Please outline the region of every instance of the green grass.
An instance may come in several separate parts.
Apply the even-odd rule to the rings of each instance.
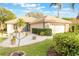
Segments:
[[[46,56],[47,54],[47,52],[52,43],[52,40],[47,40],[37,43],[26,46],[23,46],[19,48],[20,51],[24,51],[27,56]],[[8,55],[12,52],[17,51],[17,47],[15,48],[8,48],[0,47],[0,56],[7,56]]]
[[[0,37],[0,42],[2,42],[6,39],[5,38]]]

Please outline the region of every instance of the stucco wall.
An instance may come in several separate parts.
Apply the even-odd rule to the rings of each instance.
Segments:
[[[32,28],[43,28],[43,24],[41,23],[37,24],[31,24],[30,27],[30,32],[32,32]]]
[[[65,27],[64,24],[51,24],[50,27],[52,29],[52,33],[59,33],[64,32]]]
[[[37,24],[33,24],[32,23],[31,28],[43,28],[43,24],[41,23]]]
[[[49,23],[45,23],[45,27],[47,28],[51,28],[52,29],[52,33],[57,33],[64,32],[68,32],[69,30],[69,24],[57,24]],[[43,24],[42,23],[38,23],[36,24],[31,24],[30,27],[30,32],[32,32],[32,28],[43,28]],[[13,33],[14,31],[14,25],[12,24],[7,24],[7,33]]]
[[[7,24],[7,33],[10,34],[8,33],[13,33],[14,31],[14,25],[12,24]]]
[[[69,24],[57,24],[49,23],[45,23],[45,27],[47,28],[51,28],[52,29],[52,33],[57,33],[64,32],[68,32],[69,30]],[[30,29],[32,33],[32,28],[43,28],[43,24],[41,23],[39,24],[32,24]]]

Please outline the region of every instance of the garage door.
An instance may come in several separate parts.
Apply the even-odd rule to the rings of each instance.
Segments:
[[[52,29],[55,33],[59,33],[64,32],[64,25],[52,25]]]

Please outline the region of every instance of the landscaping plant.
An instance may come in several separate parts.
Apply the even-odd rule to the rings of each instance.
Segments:
[[[16,42],[16,39],[13,35],[13,38],[11,39],[11,43],[13,46]]]
[[[32,28],[32,33],[39,35],[47,36],[51,36],[52,34],[52,30],[48,28]]]
[[[75,56],[79,55],[79,33],[73,33],[75,32],[71,33],[59,33],[54,36],[53,39],[52,44],[53,42],[52,49],[53,50],[54,50],[59,54],[66,56]]]
[[[25,25],[25,23],[23,19],[18,19],[17,26],[17,30],[19,35],[18,38],[19,36],[18,40],[18,44],[17,51],[12,52],[10,55],[13,56],[23,56],[24,54],[24,52],[19,50],[20,46],[20,42],[22,38],[20,37],[20,33],[21,34],[23,29]],[[12,40],[14,44],[14,42],[16,40]],[[14,39],[14,38],[13,37],[13,39]]]

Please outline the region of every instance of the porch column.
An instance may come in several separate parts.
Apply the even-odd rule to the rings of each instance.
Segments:
[[[69,31],[69,24],[65,24],[65,26],[64,31],[67,32]]]
[[[30,23],[30,33],[32,33],[32,27]]]
[[[7,33],[9,34],[14,32],[14,24],[7,24]]]

